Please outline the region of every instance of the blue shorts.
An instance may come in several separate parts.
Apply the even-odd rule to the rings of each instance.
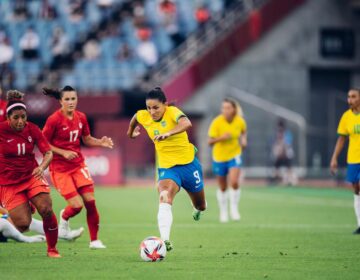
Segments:
[[[242,160],[241,155],[239,155],[228,161],[223,162],[219,162],[213,161],[213,173],[218,176],[226,176],[231,168],[240,168],[242,165]]]
[[[347,172],[346,181],[347,181],[351,183],[358,183],[360,180],[360,164],[348,164],[347,168]]]
[[[180,187],[182,187],[189,192],[193,193],[200,192],[204,187],[202,168],[199,160],[195,157],[194,161],[188,164],[182,165],[176,165],[170,168],[158,168],[158,181],[168,179],[172,180]]]

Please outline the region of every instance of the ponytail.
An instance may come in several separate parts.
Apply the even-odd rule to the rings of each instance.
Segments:
[[[61,100],[62,97],[64,92],[69,91],[76,91],[73,87],[66,85],[68,86],[66,86],[60,90],[55,89],[47,88],[46,87],[42,89],[43,94],[46,96],[52,97],[58,100]]]
[[[25,94],[17,90],[11,90],[7,91],[7,93],[6,98],[8,102],[17,101],[23,101],[24,97]]]
[[[47,88],[42,88],[42,93],[46,96],[52,97],[58,100],[60,100],[62,96],[61,92],[58,90]]]

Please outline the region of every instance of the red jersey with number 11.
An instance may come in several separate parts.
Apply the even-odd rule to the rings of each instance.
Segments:
[[[71,160],[67,160],[62,156],[54,153],[54,157],[50,165],[50,170],[63,173],[70,172],[82,166],[84,162],[84,158],[81,152],[81,137],[90,135],[90,131],[87,119],[84,113],[77,111],[75,111],[72,119],[70,119],[63,114],[61,110],[59,110],[49,116],[43,129],[43,134],[50,144],[58,148],[65,150],[69,150],[77,153],[79,156]]]
[[[28,122],[22,131],[16,131],[10,127],[9,122],[5,121],[0,123],[0,185],[10,185],[24,182],[32,177],[32,172],[38,165],[35,159],[35,156],[33,151],[35,146],[37,146],[42,154],[43,154],[50,150],[50,146],[41,132],[41,131],[35,124]]]

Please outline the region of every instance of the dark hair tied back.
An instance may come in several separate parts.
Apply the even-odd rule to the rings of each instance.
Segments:
[[[17,90],[9,90],[8,92],[7,90],[7,95],[6,97],[7,101],[23,101],[24,97],[25,94]]]
[[[160,87],[155,87],[155,88],[148,92],[148,94],[146,96],[146,100],[150,99],[154,99],[158,100],[162,103],[166,103],[167,101],[167,99],[164,92],[163,91]]]
[[[62,98],[63,92],[68,91],[74,91],[76,90],[72,87],[67,85],[65,87],[60,90],[55,89],[47,88],[46,87],[42,89],[44,95],[55,98],[55,99],[60,100]]]

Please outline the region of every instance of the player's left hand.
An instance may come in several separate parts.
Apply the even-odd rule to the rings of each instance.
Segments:
[[[112,149],[114,145],[112,139],[106,136],[104,136],[100,139],[101,143],[102,148],[103,147]]]
[[[154,137],[154,141],[161,141],[166,139],[170,137],[172,135],[169,133],[165,133],[163,134],[157,135]]]
[[[40,179],[42,178],[44,174],[44,170],[39,166],[37,167],[33,170],[32,174],[35,178],[36,179]]]

